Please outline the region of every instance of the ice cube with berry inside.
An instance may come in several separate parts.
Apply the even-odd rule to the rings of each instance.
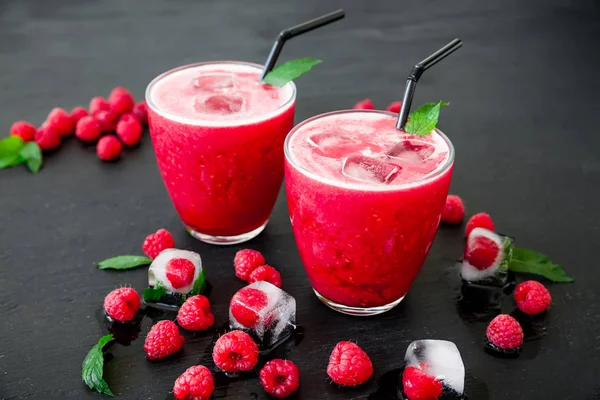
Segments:
[[[461,266],[461,278],[467,282],[497,286],[503,286],[506,282],[506,276],[508,269],[508,265],[512,257],[513,239],[510,237],[498,234],[484,228],[476,228],[472,230],[467,238]]]
[[[289,338],[295,330],[296,316],[296,301],[292,296],[270,283],[263,281],[258,281],[239,290],[231,299],[229,311],[230,328],[243,330],[250,334],[262,350],[271,349]]]
[[[425,398],[429,399],[452,400],[464,398],[464,390],[465,368],[459,351],[454,343],[444,340],[428,340],[413,341],[408,347],[405,354],[405,367],[398,384],[398,392],[403,394],[406,399],[411,400]]]
[[[200,254],[190,251],[171,248],[164,250],[153,260],[148,270],[148,274],[149,288],[144,290],[144,300],[147,304],[162,307],[178,308],[185,300],[189,296],[201,293],[205,285],[205,281]]]

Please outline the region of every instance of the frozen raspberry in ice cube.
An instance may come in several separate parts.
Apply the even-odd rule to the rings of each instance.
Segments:
[[[149,285],[154,287],[160,282],[166,289],[168,293],[176,293],[187,294],[191,292],[197,279],[204,279],[201,257],[198,253],[185,250],[175,249],[166,249],[161,252],[153,261],[148,270]]]
[[[474,228],[468,236],[464,252],[461,271],[461,275],[464,280],[472,282],[481,281],[495,277],[499,274],[506,273],[506,268],[512,252],[512,239],[498,234],[483,228]]]

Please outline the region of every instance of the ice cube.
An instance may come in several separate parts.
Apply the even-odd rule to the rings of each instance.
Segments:
[[[512,254],[513,239],[507,236],[504,236],[483,228],[474,228],[468,236],[461,266],[461,275],[464,280],[470,282],[479,282],[488,281],[493,284],[504,284],[507,270]]]
[[[159,283],[166,288],[168,293],[174,293],[187,294],[192,291],[194,285],[201,275],[203,280],[203,271],[201,258],[199,254],[191,251],[176,249],[165,249],[153,261],[149,267],[148,274],[149,285],[154,288]],[[185,285],[181,286],[182,281],[180,277],[174,277],[173,273],[169,264],[173,260],[181,258],[190,261],[194,268],[192,279],[188,283],[184,281]],[[170,277],[175,281],[175,285],[169,278]]]
[[[315,148],[315,152],[325,157],[332,158],[341,158],[353,153],[366,150],[373,152],[377,152],[381,151],[381,147],[373,144],[359,141],[350,134],[339,132],[321,132],[307,137],[307,142]]]
[[[347,176],[356,180],[365,182],[383,184],[388,184],[394,180],[399,174],[401,170],[399,166],[378,158],[370,157],[362,155],[352,155],[345,159],[342,168],[342,173]]]
[[[432,376],[440,381],[444,387],[444,394],[442,398],[460,398],[463,394],[464,390],[465,368],[459,351],[454,343],[444,340],[418,340],[412,342],[408,347],[405,356],[405,367],[414,367],[420,369],[428,375]]]
[[[203,91],[208,91],[221,92],[226,91],[235,87],[235,76],[230,73],[216,73],[214,74],[205,74],[193,79],[192,83],[194,87],[202,90]]]
[[[287,293],[268,282],[258,281],[241,289],[231,299],[229,311],[230,324],[231,328],[244,330],[254,337],[261,349],[265,350],[273,347],[287,339],[295,330],[296,304],[295,299]]]
[[[387,153],[390,157],[399,159],[405,162],[412,163],[420,163],[432,156],[435,151],[435,147],[431,144],[424,141],[412,139],[407,139],[395,144]]]
[[[231,94],[217,94],[210,96],[201,96],[196,98],[194,102],[194,108],[199,112],[224,115],[237,113],[243,110],[245,104],[245,100],[241,95]]]

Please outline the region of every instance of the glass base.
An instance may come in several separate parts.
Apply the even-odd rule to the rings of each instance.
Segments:
[[[267,220],[264,224],[253,230],[249,232],[243,234],[232,236],[216,236],[202,233],[194,230],[186,226],[186,230],[190,235],[199,240],[206,243],[218,245],[232,245],[242,243],[248,241],[252,239],[261,233],[265,228],[268,222]]]
[[[313,290],[320,301],[332,309],[338,312],[349,315],[358,316],[371,316],[379,314],[386,312],[390,310],[396,306],[403,300],[405,296],[403,296],[397,300],[388,304],[380,306],[372,307],[364,307],[366,308],[348,306],[337,303],[327,299],[319,293],[313,288]]]

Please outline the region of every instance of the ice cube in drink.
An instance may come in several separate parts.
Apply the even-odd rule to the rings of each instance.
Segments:
[[[380,184],[388,184],[394,180],[401,171],[401,167],[386,161],[385,159],[360,155],[353,155],[346,158],[342,166],[342,173],[347,176],[361,182],[366,182]]]

